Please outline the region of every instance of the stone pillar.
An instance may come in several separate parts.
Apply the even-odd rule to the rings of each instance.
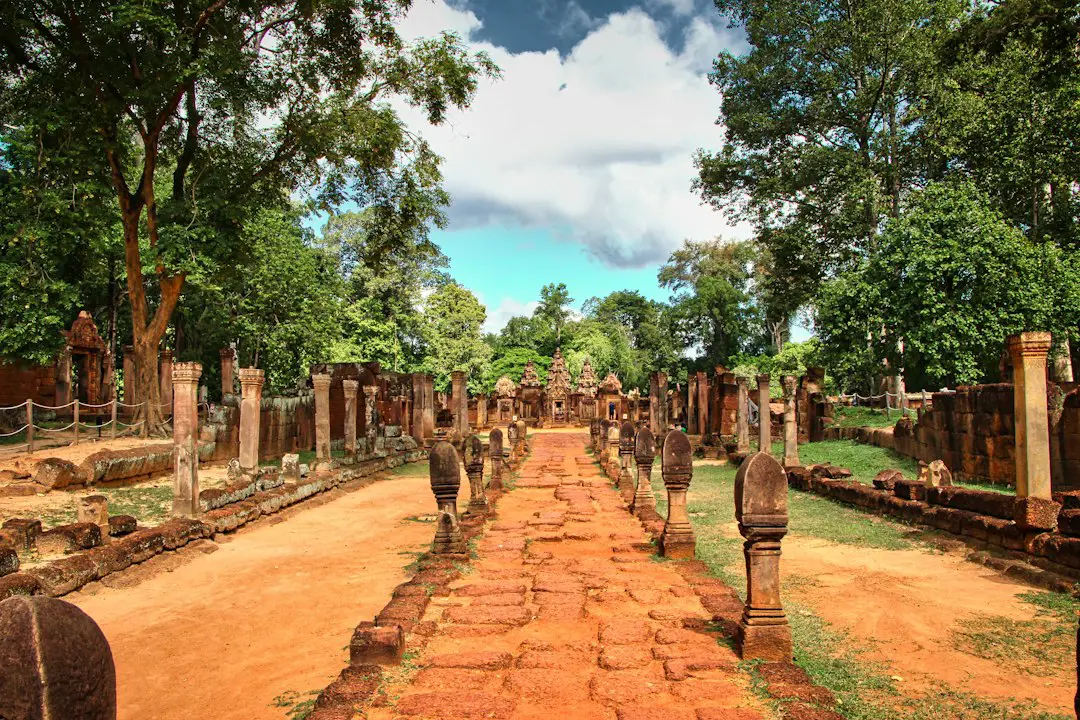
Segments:
[[[650,512],[654,515],[656,504],[651,485],[651,472],[655,457],[655,437],[647,427],[639,430],[635,438],[635,445],[634,454],[637,467],[637,480],[631,506],[631,510],[636,516],[641,517]]]
[[[478,428],[487,427],[488,423],[488,395],[480,395],[477,399],[477,424]]]
[[[612,422],[608,429],[608,453],[606,469],[610,479],[617,480],[620,472],[619,451],[619,441],[621,425],[617,422]]]
[[[695,555],[696,540],[689,519],[687,508],[687,493],[693,473],[693,457],[691,445],[686,435],[679,430],[671,430],[665,436],[662,452],[662,476],[667,492],[668,506],[667,517],[660,540],[661,556],[678,559],[693,559]]]
[[[426,383],[422,374],[418,373],[414,373],[411,377],[412,383],[412,408],[411,431],[412,436],[420,447],[423,447],[425,435],[424,432],[424,403]]]
[[[489,435],[489,453],[491,465],[491,474],[488,486],[494,490],[503,490],[502,475],[503,449],[503,436],[502,431],[498,428],[493,428]]]
[[[787,476],[779,463],[766,453],[759,452],[744,460],[736,476],[735,491],[736,520],[743,536],[747,583],[746,601],[737,636],[738,652],[743,659],[788,662],[793,656],[791,632],[781,603],[779,564],[781,553],[781,540],[787,531]]]
[[[707,374],[703,372],[696,373],[697,398],[698,430],[703,436],[709,434],[709,383]]]
[[[255,470],[259,464],[260,422],[262,390],[265,378],[263,369],[245,368],[239,371],[242,394],[240,413],[239,462],[243,470]]]
[[[234,367],[236,356],[235,348],[230,347],[219,349],[221,377],[221,390],[223,399],[225,395],[234,394],[235,390],[234,379]]]
[[[470,486],[470,499],[468,507],[468,514],[485,514],[490,510],[486,498],[483,480],[484,456],[483,444],[477,435],[470,435],[464,442],[464,463]]]
[[[658,380],[658,373],[650,373],[649,398],[649,416],[648,425],[655,435],[662,435],[664,428],[661,427],[660,412],[660,390]]]
[[[133,404],[135,381],[135,360],[134,349],[132,345],[126,345],[123,349],[123,402],[126,404]],[[128,411],[133,412],[133,408]]]
[[[636,430],[634,424],[625,420],[620,427],[619,440],[619,449],[620,467],[618,481],[621,497],[628,506],[632,506],[636,491],[636,485],[631,474],[632,459],[635,452],[635,442]]]
[[[173,355],[171,350],[164,349],[160,351],[159,357],[160,359],[160,400],[165,410],[173,407],[173,382],[172,378],[173,370]]]
[[[56,382],[55,387],[55,404],[58,406],[66,405],[72,401],[72,367],[71,348],[65,346],[57,360],[55,375]],[[82,378],[82,382],[86,383],[86,378]]]
[[[363,386],[364,399],[366,450],[367,453],[377,452],[383,449],[380,445],[380,440],[381,436],[378,432],[378,426],[379,422],[377,404],[377,400],[378,386]]]
[[[800,465],[798,451],[798,428],[796,414],[796,400],[797,380],[795,376],[785,375],[782,379],[784,406],[784,467],[794,467]]]
[[[759,421],[759,452],[771,453],[771,423],[770,400],[770,375],[757,375],[758,391]]]
[[[687,426],[687,431],[689,435],[697,435],[701,433],[698,427],[698,420],[696,411],[697,403],[697,383],[695,374],[689,374],[687,381],[687,410],[686,414]]]
[[[331,456],[329,390],[332,377],[328,374],[312,374],[312,380],[315,393],[315,416],[316,462],[330,462]]]
[[[1051,499],[1051,482],[1046,375],[1046,359],[1051,343],[1051,334],[1047,332],[1027,332],[1008,337],[1007,343],[1013,364],[1016,476],[1017,497]]]
[[[449,442],[439,441],[433,447],[430,454],[430,484],[436,499],[439,514],[432,552],[436,554],[462,554],[466,552],[466,544],[457,517],[457,497],[460,486],[460,460],[456,449]]]
[[[345,379],[342,381],[344,398],[344,449],[346,456],[355,457],[357,452],[357,394],[359,387],[359,380]]]
[[[594,456],[599,455],[600,444],[601,420],[594,418],[590,420],[590,436],[591,446]]]
[[[467,437],[470,431],[468,419],[468,405],[466,380],[468,375],[463,371],[454,371],[451,375],[452,394],[451,399],[451,408],[454,415],[454,426],[463,438]]]
[[[435,414],[434,405],[435,401],[434,388],[434,381],[433,377],[425,374],[424,379],[423,404],[423,428],[424,438],[429,439],[434,437],[435,419]]]
[[[101,630],[85,612],[68,602],[44,596],[14,595],[0,603],[0,665],[4,670],[0,683],[0,715],[10,718],[67,718],[83,720],[115,720],[117,716],[116,674],[110,646]]]
[[[599,440],[599,454],[598,458],[601,468],[605,469],[609,458],[608,439],[608,433],[610,422],[602,420],[600,424],[598,440]]]
[[[194,362],[181,362],[170,368],[170,374],[173,384],[173,422],[175,475],[172,511],[174,515],[193,516],[199,514],[198,446],[198,418],[197,389],[202,370],[201,364]]]
[[[746,454],[750,453],[749,418],[749,379],[745,377],[737,377],[736,381],[738,389],[736,424],[736,434],[737,452]]]
[[[509,443],[510,453],[509,461],[514,464],[518,458],[518,440],[517,435],[518,429],[515,419],[508,424],[507,437]]]

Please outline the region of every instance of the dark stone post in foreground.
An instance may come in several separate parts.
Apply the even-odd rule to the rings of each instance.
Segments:
[[[435,444],[430,453],[430,485],[437,501],[439,514],[433,548],[434,554],[460,554],[466,552],[466,546],[457,516],[457,497],[461,482],[459,458],[457,451],[451,443],[440,441]]]
[[[781,552],[781,540],[787,531],[787,477],[780,463],[767,453],[760,451],[743,461],[736,476],[735,491],[736,517],[744,542],[747,583],[747,598],[739,628],[737,643],[740,656],[745,660],[790,661],[793,655],[791,631],[781,603],[779,564]]]
[[[36,720],[47,718],[90,720],[115,720],[117,711],[115,668],[109,644],[97,624],[79,608],[64,601],[43,596],[15,596],[0,602],[0,716],[6,720]]]
[[[486,497],[483,481],[484,455],[483,443],[477,435],[470,435],[464,442],[464,462],[470,485],[470,499],[467,511],[471,514],[484,514],[488,512],[489,508]]]
[[[664,557],[679,559],[692,559],[695,555],[696,540],[689,520],[687,508],[687,493],[693,473],[693,462],[692,448],[686,435],[678,430],[672,430],[665,436],[662,452],[662,475],[668,496],[668,507],[667,518],[660,541],[661,553]]]
[[[488,486],[492,489],[499,490],[503,489],[502,476],[503,452],[503,436],[502,431],[498,428],[493,428],[489,435],[489,452],[491,464],[491,473]]]
[[[632,459],[634,455],[636,430],[634,424],[629,421],[625,421],[621,424],[619,438],[619,454],[620,466],[618,480],[618,485],[621,497],[628,505],[632,505],[635,494],[635,484],[631,472]]]
[[[655,518],[655,510],[656,504],[651,485],[651,472],[655,457],[655,439],[653,433],[645,426],[638,431],[635,440],[635,458],[637,466],[637,480],[631,510],[635,515],[639,516],[651,510]]]
[[[590,433],[591,445],[594,456],[598,454],[600,445],[601,419],[593,418],[590,422]]]

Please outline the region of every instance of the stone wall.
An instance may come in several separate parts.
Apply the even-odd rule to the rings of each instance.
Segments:
[[[295,396],[264,396],[261,401],[259,436],[259,461],[273,460],[284,454],[314,449],[314,394],[310,391],[305,391]],[[226,395],[221,407],[209,423],[201,429],[204,439],[213,440],[216,445],[213,460],[225,460],[239,456],[239,443],[240,395]],[[338,438],[343,438],[343,429],[339,428]]]
[[[24,403],[28,398],[42,405],[56,406],[56,369],[53,363],[44,366],[15,363],[0,362],[0,406],[10,406]]]

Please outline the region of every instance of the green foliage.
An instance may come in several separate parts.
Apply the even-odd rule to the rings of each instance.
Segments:
[[[478,393],[483,391],[484,381],[491,358],[491,348],[483,341],[481,330],[486,317],[486,310],[473,293],[455,282],[449,282],[442,285],[426,299],[424,311],[424,339],[426,351],[419,369],[434,376],[436,389],[444,391],[449,390],[452,371],[461,370],[467,372],[470,392]]]
[[[808,340],[800,343],[786,343],[780,353],[773,355],[764,354],[755,356],[739,355],[731,359],[734,374],[744,377],[752,378],[760,374],[766,374],[773,378],[779,378],[785,375],[803,376],[808,367],[820,367],[822,360],[822,349],[820,341],[815,337]]]
[[[500,352],[491,362],[483,381],[484,392],[492,392],[498,379],[505,375],[516,383],[520,383],[524,369],[528,362],[533,362],[538,376],[542,382],[546,383],[548,369],[552,361],[552,357],[546,357],[531,348],[523,347],[515,347]]]

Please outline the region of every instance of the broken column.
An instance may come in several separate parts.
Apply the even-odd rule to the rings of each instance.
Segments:
[[[312,374],[315,398],[315,431],[316,445],[315,449],[317,462],[329,462],[331,457],[330,436],[330,411],[329,390],[332,377],[328,374]]]
[[[687,508],[687,493],[693,473],[693,458],[691,445],[685,434],[678,430],[671,430],[665,436],[662,452],[662,475],[667,493],[667,517],[660,540],[661,554],[665,557],[680,559],[694,559],[696,542],[689,519]]]
[[[452,393],[451,406],[454,417],[454,427],[460,434],[462,438],[468,437],[469,433],[467,389],[466,382],[467,374],[463,371],[454,371],[451,375],[451,385]]]
[[[770,400],[770,375],[757,375],[758,392],[759,446],[759,452],[771,453],[771,423]]]
[[[102,537],[108,537],[109,531],[109,521],[108,500],[106,496],[100,495],[91,495],[80,498],[77,510],[77,522],[95,524],[101,528]]]
[[[460,486],[460,463],[457,451],[449,442],[439,441],[433,447],[430,454],[430,484],[436,499],[439,514],[432,552],[436,554],[462,554],[466,552],[466,544],[457,517],[457,497]]]
[[[631,473],[631,466],[635,448],[635,428],[632,422],[624,421],[620,427],[619,440],[619,453],[620,467],[618,481],[621,497],[628,505],[632,505],[636,490],[636,486]]]
[[[235,390],[234,379],[234,371],[236,356],[236,350],[232,347],[226,347],[219,350],[220,361],[221,381],[221,390],[223,399],[225,395],[234,394]]]
[[[790,661],[793,656],[791,631],[781,604],[779,564],[781,553],[781,540],[787,531],[787,479],[784,470],[777,461],[766,453],[759,452],[744,460],[737,473],[735,487],[735,510],[740,532],[743,536],[747,583],[746,601],[737,636],[738,651],[743,660]]]
[[[736,430],[736,452],[744,454],[748,454],[750,450],[749,423],[749,379],[741,376],[736,378],[738,388]]]
[[[202,369],[201,364],[196,362],[175,363],[171,371],[174,407],[173,412],[174,457],[175,469],[172,511],[174,515],[193,516],[199,513],[198,448],[198,417],[197,388]]]
[[[636,515],[640,517],[650,511],[655,514],[655,498],[652,491],[651,482],[651,471],[655,456],[655,437],[647,427],[639,430],[635,438],[635,445],[634,454],[637,467],[637,480],[631,510]]]
[[[502,431],[498,428],[493,428],[489,435],[489,452],[491,464],[491,474],[489,482],[489,488],[496,490],[503,490],[502,475],[503,449],[503,436]]]
[[[240,410],[239,449],[239,459],[240,467],[245,470],[255,470],[259,464],[261,398],[265,377],[263,370],[254,368],[241,368],[239,372],[242,395]]]
[[[344,451],[346,456],[355,457],[357,453],[357,395],[359,388],[359,380],[345,379],[342,382],[344,401]]]
[[[1051,345],[1051,334],[1047,332],[1025,332],[1008,338],[1007,343],[1013,365],[1015,447],[1017,500],[1014,510],[1014,522],[1023,530],[1053,530],[1056,526],[1060,506],[1052,500],[1046,374],[1047,354]]]
[[[798,428],[796,414],[796,398],[797,380],[795,376],[785,375],[782,380],[784,407],[784,467],[792,467],[799,466],[798,443]]]
[[[0,675],[0,716],[13,719],[50,718],[77,718],[81,720],[115,720],[117,713],[115,668],[109,644],[99,627],[85,612],[68,602],[44,596],[16,595],[0,602],[0,665],[4,670]]]
[[[484,454],[483,443],[477,435],[470,435],[464,442],[464,463],[470,486],[470,499],[468,507],[468,514],[484,514],[488,512],[489,508],[485,493],[483,480]]]

